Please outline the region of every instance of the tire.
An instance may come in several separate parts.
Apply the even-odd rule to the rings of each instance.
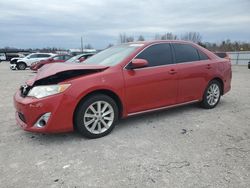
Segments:
[[[102,94],[97,94],[89,96],[85,99],[79,104],[75,113],[74,121],[76,130],[82,135],[85,137],[93,139],[94,138],[99,138],[104,136],[110,133],[113,129],[118,119],[118,115],[119,113],[117,105],[115,101],[110,97],[106,95]],[[97,109],[102,109],[100,110]]]
[[[16,64],[17,69],[20,70],[25,70],[27,66],[26,65],[24,62],[19,62],[21,63]]]
[[[203,99],[200,104],[201,106],[202,107],[206,109],[211,109],[215,107],[216,107],[220,100],[222,91],[222,87],[220,82],[216,80],[211,80],[213,81],[210,81],[203,95]]]

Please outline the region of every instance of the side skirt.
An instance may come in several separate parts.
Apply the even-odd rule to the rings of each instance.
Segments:
[[[148,113],[150,112],[162,110],[176,107],[185,105],[195,103],[200,101],[198,100],[192,100],[194,101],[184,102],[186,103],[181,103],[173,105],[171,105],[163,107],[151,109],[143,111],[142,111],[131,113],[128,114],[128,118],[130,116],[138,115],[139,114]]]

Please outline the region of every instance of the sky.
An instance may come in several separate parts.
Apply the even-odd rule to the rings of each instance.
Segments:
[[[171,32],[179,36],[187,32],[199,32],[202,37],[202,41],[217,42],[228,39],[239,41],[245,41],[250,42],[250,0],[171,0],[126,0],[122,1],[116,0],[70,0],[66,1],[60,0],[0,0],[0,48],[4,47],[29,48],[55,47],[68,49],[80,47],[81,35],[83,38],[83,45],[89,44],[98,49],[106,48],[110,44],[117,44],[120,32],[136,38],[141,34],[148,40],[153,39],[156,33],[163,34],[167,32]]]

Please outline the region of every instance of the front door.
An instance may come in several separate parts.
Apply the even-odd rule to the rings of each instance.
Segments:
[[[156,44],[149,47],[142,51],[136,58],[140,59],[144,59],[148,61],[149,65],[147,67],[129,70],[125,68],[123,73],[125,81],[125,91],[127,111],[129,113],[134,113],[138,112],[171,105],[176,103],[178,87],[178,71],[175,64],[173,64],[173,60],[171,46],[167,43],[163,43],[159,44]]]

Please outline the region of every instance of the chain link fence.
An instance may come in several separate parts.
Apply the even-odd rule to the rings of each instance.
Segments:
[[[234,52],[227,52],[229,55],[231,59],[232,64],[239,65],[247,65],[250,60],[250,51],[236,51]]]

